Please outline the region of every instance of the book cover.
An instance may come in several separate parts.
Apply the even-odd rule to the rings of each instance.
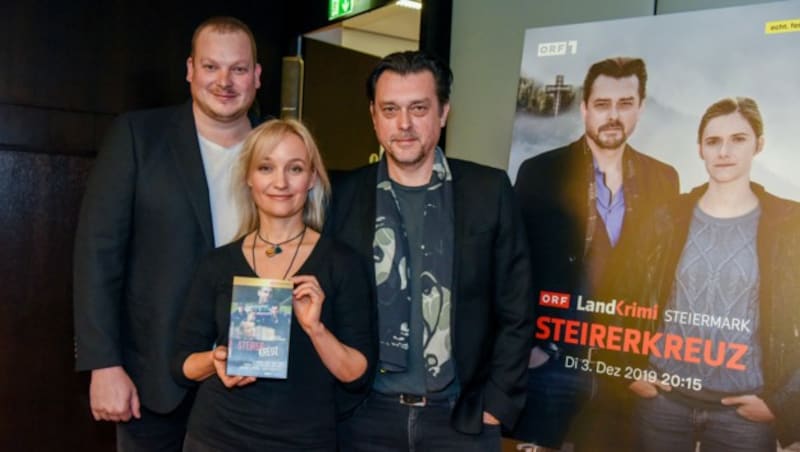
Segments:
[[[287,378],[292,310],[292,297],[293,283],[288,280],[266,279],[236,276],[233,280],[233,284],[229,336],[227,371],[228,375],[283,379]]]

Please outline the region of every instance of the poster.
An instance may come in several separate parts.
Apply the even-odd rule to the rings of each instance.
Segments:
[[[525,33],[508,174],[517,188],[531,244],[537,307],[536,343],[530,359],[529,404],[516,429],[505,434],[523,442],[554,448],[573,446],[580,450],[644,450],[655,444],[667,445],[665,450],[693,450],[697,443],[736,446],[762,444],[788,446],[800,438],[800,425],[786,413],[800,413],[800,386],[787,383],[800,380],[800,284],[800,239],[796,200],[800,202],[800,156],[797,133],[800,122],[800,1],[786,1],[749,6],[533,29]],[[689,417],[697,409],[717,420],[701,427],[670,421]],[[708,183],[691,197],[676,198]],[[608,65],[624,67],[620,73],[609,73]],[[751,188],[745,178],[760,185]]]

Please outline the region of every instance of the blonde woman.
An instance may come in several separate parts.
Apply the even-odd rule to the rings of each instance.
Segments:
[[[241,158],[234,177],[240,210],[245,213],[238,240],[211,252],[200,264],[191,287],[178,333],[173,373],[183,384],[198,385],[197,397],[190,418],[184,451],[247,451],[282,450],[331,451],[335,449],[335,424],[337,413],[337,393],[358,392],[366,383],[367,370],[373,359],[374,339],[368,282],[364,267],[348,248],[320,234],[329,192],[329,181],[313,138],[304,126],[297,121],[271,120],[254,129],[244,143]],[[226,364],[231,304],[232,280],[234,276],[293,280],[293,310],[287,379],[260,379],[226,374]]]

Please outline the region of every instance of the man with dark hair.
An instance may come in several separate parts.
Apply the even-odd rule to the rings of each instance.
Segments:
[[[442,62],[419,51],[390,54],[377,65],[367,83],[373,127],[385,151],[380,162],[351,172],[334,181],[331,214],[325,230],[358,251],[371,268],[378,315],[380,357],[370,394],[340,426],[340,443],[342,451],[398,451],[417,450],[500,451],[500,424],[512,427],[524,403],[526,365],[533,329],[527,246],[510,182],[502,171],[447,157],[437,145],[448,115],[451,72]]]
[[[622,79],[634,75],[638,83],[636,90],[641,103],[646,99],[646,91],[647,75],[646,66],[643,60],[639,58],[619,57],[606,59],[593,64],[588,71],[584,80],[583,101],[586,104],[589,100],[592,92],[592,88],[596,79],[601,76],[610,77],[616,79]]]
[[[238,19],[216,16],[197,27],[192,42],[192,51],[185,64],[193,101],[180,106],[123,114],[112,124],[98,155],[83,202],[75,244],[74,304],[77,370],[91,370],[90,401],[94,419],[117,422],[117,444],[120,451],[180,451],[193,395],[171,379],[169,367],[177,321],[197,259],[208,251],[233,239],[240,217],[230,199],[230,170],[252,125],[247,115],[260,85],[260,72],[252,31]]]
[[[644,105],[647,76],[645,64],[640,58],[619,58],[605,59],[591,66],[586,76],[581,110],[586,132],[578,140],[562,148],[543,153],[524,162],[519,170],[515,187],[522,210],[534,263],[532,277],[538,302],[537,315],[568,319],[581,319],[576,307],[577,296],[593,300],[608,300],[621,297],[613,291],[620,266],[635,246],[631,235],[654,209],[678,193],[678,175],[674,168],[634,150],[627,142],[635,128]],[[594,350],[582,346],[567,347],[564,342],[538,341],[530,356],[528,404],[512,436],[551,449],[560,448],[581,405],[590,397],[593,380],[590,372],[565,367],[565,358],[569,356],[590,361],[598,357]],[[569,309],[547,305],[544,292],[564,294],[572,299]],[[613,390],[601,391],[612,384],[602,381],[598,407],[606,407],[604,397],[614,398]],[[612,438],[619,445],[623,444],[622,438]]]

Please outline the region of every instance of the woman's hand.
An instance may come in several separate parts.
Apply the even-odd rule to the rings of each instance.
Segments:
[[[315,276],[303,275],[298,275],[291,278],[295,285],[293,292],[293,309],[299,324],[306,333],[311,336],[324,328],[320,320],[322,306],[325,299],[325,295]]]
[[[244,386],[255,382],[256,377],[250,376],[229,376],[226,371],[226,368],[228,351],[226,346],[218,346],[211,352],[212,361],[217,375],[225,386],[229,388],[240,386]]]
[[[737,406],[736,410],[739,415],[753,422],[769,422],[774,420],[775,416],[766,404],[764,400],[755,395],[744,395],[742,396],[726,397],[721,400],[721,404],[728,406]]]

